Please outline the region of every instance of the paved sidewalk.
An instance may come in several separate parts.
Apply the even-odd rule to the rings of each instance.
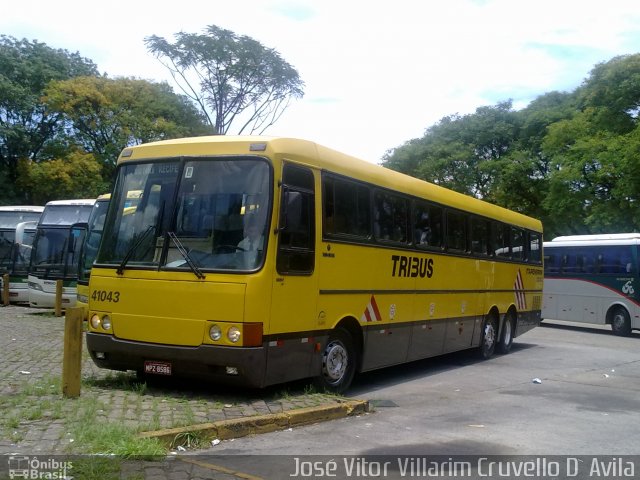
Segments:
[[[65,317],[55,317],[52,311],[12,305],[0,308],[0,434],[0,453],[13,455],[113,453],[87,450],[87,443],[81,439],[83,435],[92,435],[91,427],[117,426],[131,429],[136,432],[163,431],[163,444],[172,443],[171,438],[182,439],[187,449],[199,447],[192,441],[195,437],[179,432],[191,432],[197,424],[199,431],[215,435],[217,426],[224,425],[223,430],[217,430],[221,436],[237,431],[238,435],[268,430],[273,418],[273,428],[281,428],[300,419],[305,423],[351,414],[350,402],[332,395],[308,392],[301,383],[260,390],[245,390],[198,383],[163,382],[151,385],[137,382],[134,375],[97,369],[83,347],[82,390],[80,399],[64,399],[61,394],[61,380],[64,325]],[[256,420],[247,423],[247,417]],[[238,426],[234,426],[233,420],[238,420]],[[294,418],[290,412],[298,412]]]

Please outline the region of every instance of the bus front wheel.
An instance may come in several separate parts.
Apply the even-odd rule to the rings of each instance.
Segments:
[[[332,332],[322,354],[322,363],[320,375],[316,377],[315,382],[316,386],[323,390],[337,393],[341,393],[347,390],[353,379],[356,368],[356,359],[353,339],[350,333],[343,329],[339,328]]]
[[[625,308],[620,306],[616,306],[613,311],[611,318],[611,322],[612,330],[613,334],[620,336],[629,336],[631,333],[630,317],[629,314]]]
[[[482,359],[488,359],[492,357],[496,349],[497,337],[497,320],[494,315],[488,315],[485,319],[483,326],[481,342],[479,348],[479,354]]]

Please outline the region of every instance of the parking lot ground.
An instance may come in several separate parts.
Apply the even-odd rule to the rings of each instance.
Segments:
[[[411,459],[492,456],[511,460],[524,456],[563,461],[569,457],[582,465],[581,476],[539,476],[531,478],[594,478],[585,468],[595,457],[605,465],[634,463],[635,475],[640,469],[637,442],[640,378],[640,333],[625,338],[613,336],[607,327],[583,326],[545,320],[541,326],[516,339],[511,353],[480,362],[472,352],[462,352],[358,375],[347,397],[354,400],[363,399],[373,405],[374,412],[274,432],[202,443],[186,434],[183,439],[195,442],[184,450],[150,461],[148,457],[89,457],[89,462],[105,461],[113,475],[82,476],[83,467],[95,472],[95,465],[74,464],[74,478],[120,478],[166,480],[205,478],[281,479],[291,476],[303,460],[319,467],[335,459],[343,466],[337,478],[354,478],[345,474],[344,462],[383,459],[393,461],[405,455]],[[293,385],[258,392],[209,390],[189,385],[141,385],[96,369],[89,363],[84,371],[83,394],[69,414],[67,402],[53,401],[44,409],[42,392],[59,400],[59,391],[46,390],[59,373],[59,353],[51,357],[51,349],[61,352],[62,320],[16,308],[6,321],[8,311],[0,310],[2,362],[0,396],[2,410],[23,415],[14,421],[3,419],[0,453],[83,452],[82,430],[69,428],[80,423],[104,425],[110,418],[115,423],[162,428],[214,419],[256,417],[266,410],[269,414],[335,403],[343,400],[305,392],[305,387]],[[405,478],[397,468],[381,478]],[[597,478],[631,478],[624,474],[601,474]],[[6,328],[13,321],[9,336]]]
[[[222,439],[252,433],[253,429],[267,431],[276,418],[280,423],[273,428],[289,428],[296,425],[351,414],[353,410],[365,408],[364,402],[354,402],[332,395],[314,392],[303,382],[260,390],[235,389],[186,381],[159,380],[152,383],[138,382],[133,373],[113,372],[96,368],[83,347],[81,396],[77,399],[66,399],[61,396],[61,380],[64,327],[64,317],[55,317],[52,311],[11,305],[0,309],[0,454],[62,454],[115,453],[126,454],[147,453],[142,442],[135,440],[140,432],[147,432],[142,439],[160,439],[160,446],[175,450],[196,448],[217,435]],[[128,437],[130,443],[124,445],[108,444]]]

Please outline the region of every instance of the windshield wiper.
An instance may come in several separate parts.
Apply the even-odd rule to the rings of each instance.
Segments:
[[[150,232],[152,232],[156,229],[154,225],[149,225],[146,230],[142,233],[129,249],[125,255],[116,272],[118,275],[122,275],[124,271],[126,265],[142,242],[148,238]]]
[[[174,232],[170,231],[167,234],[183,257],[190,268],[197,277],[199,279],[203,279],[206,277],[193,261],[189,254]]]

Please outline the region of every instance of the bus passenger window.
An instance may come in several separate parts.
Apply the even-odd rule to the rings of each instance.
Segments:
[[[511,243],[512,255],[514,259],[524,260],[525,258],[524,235],[524,231],[518,228],[511,227]]]
[[[467,251],[467,216],[463,213],[448,211],[447,214],[447,222],[446,226],[447,232],[447,248],[450,250]]]
[[[489,224],[487,220],[478,218],[472,218],[471,228],[472,244],[472,253],[479,255],[487,255],[489,247],[488,245],[489,235]]]
[[[401,197],[380,192],[376,192],[375,197],[374,228],[374,233],[377,239],[405,243],[409,241],[408,228],[408,220],[409,204],[407,199]]]
[[[509,234],[510,228],[508,225],[497,222],[493,222],[491,228],[491,244],[490,251],[498,257],[507,258],[511,258],[511,252],[509,244]]]
[[[421,202],[416,202],[414,207],[413,218],[413,235],[415,245],[421,248],[442,248],[443,241],[442,236],[443,211],[441,207]]]
[[[370,237],[370,197],[369,188],[355,182],[329,177],[323,178],[323,231],[324,235],[354,236],[366,238]]]
[[[530,232],[529,239],[530,239],[529,256],[529,261],[532,263],[540,263],[541,259],[542,251],[542,246],[541,235],[537,233]]]

